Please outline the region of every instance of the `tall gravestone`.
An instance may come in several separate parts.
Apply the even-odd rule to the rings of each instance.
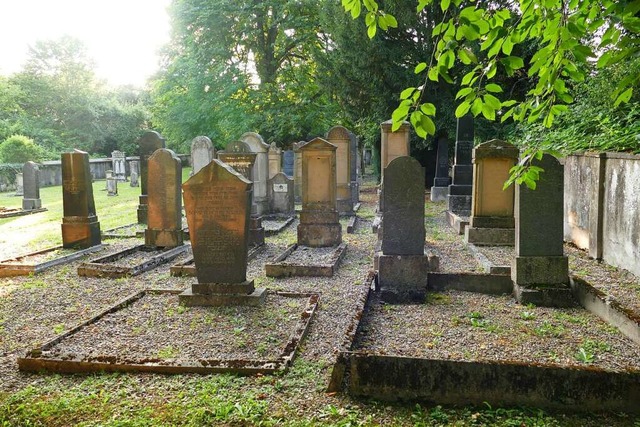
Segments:
[[[198,171],[211,162],[215,157],[215,150],[211,141],[207,136],[196,136],[191,143],[191,157],[192,167],[191,176],[195,175]]]
[[[334,126],[327,132],[326,140],[330,143],[336,146],[336,170],[337,208],[339,213],[344,214],[348,214],[353,213],[353,203],[351,193],[351,133],[345,128],[341,126]]]
[[[301,141],[293,144],[294,158],[294,196],[297,203],[302,203],[302,153],[298,150],[307,142]]]
[[[282,172],[282,150],[277,146],[275,142],[270,144],[268,154],[269,164],[268,171],[268,179],[272,179],[276,174]]]
[[[253,175],[256,170],[254,167],[257,156],[255,152],[253,152],[248,144],[242,141],[233,141],[227,145],[225,151],[218,152],[218,158],[238,172],[251,182],[253,182]],[[258,213],[259,209],[253,193],[254,188],[252,185],[251,204],[251,216],[249,241],[251,245],[258,246],[263,245],[265,240],[264,228],[262,226],[262,215]]]
[[[270,203],[270,210],[272,214],[291,216],[295,214],[293,180],[286,176],[284,173],[280,172],[274,176],[269,181],[269,189],[270,193],[269,197]]]
[[[37,164],[31,161],[27,161],[23,166],[22,172],[23,176],[23,191],[22,210],[33,210],[41,208],[40,190],[40,181],[39,168]]]
[[[456,135],[455,155],[452,176],[452,183],[449,187],[449,193],[447,198],[449,211],[457,215],[465,216],[469,216],[471,212],[472,186],[472,172],[473,168],[471,160],[474,142],[474,125],[472,116],[468,115],[458,119]]]
[[[268,212],[268,192],[267,190],[269,174],[269,164],[268,153],[269,147],[260,135],[254,132],[246,132],[241,136],[240,140],[248,144],[252,152],[256,154],[255,164],[254,162],[252,177],[253,177],[253,193],[254,203],[257,209],[257,215],[262,215]]]
[[[182,199],[181,190],[182,168],[180,159],[170,150],[162,148],[155,151],[148,161],[148,173],[151,178],[147,184],[148,196],[148,220],[145,232],[145,246],[152,248],[172,248],[183,244],[182,221]]]
[[[468,226],[465,230],[465,242],[480,245],[513,245],[515,236],[514,225],[514,186],[503,188],[510,175],[510,170],[518,160],[519,150],[513,145],[501,140],[491,140],[477,146],[473,151],[473,183],[472,212]]]
[[[141,195],[139,197],[139,203],[137,213],[138,223],[147,224],[147,212],[148,210],[147,203],[148,172],[148,168],[147,166],[149,157],[158,149],[165,147],[165,139],[158,133],[154,131],[147,131],[142,137],[138,139],[138,145],[140,168]]]
[[[564,218],[563,214],[564,168],[555,157],[545,154],[541,160],[533,160],[532,165],[543,169],[535,190],[531,190],[524,183],[515,187],[515,217],[516,237],[515,246],[516,256],[512,263],[511,273],[517,300],[524,304],[531,303],[542,306],[570,306],[574,304],[569,285],[568,258],[564,255],[563,238]]]
[[[438,269],[438,258],[425,252],[424,195],[424,169],[416,159],[406,156],[393,159],[387,167],[385,174],[384,203],[385,209],[383,219],[381,252],[376,255],[375,266],[378,271],[378,283],[385,299],[393,301],[424,300],[426,289],[427,273]]]
[[[336,146],[321,138],[316,138],[299,147],[302,158],[302,210],[300,214],[300,223],[297,229],[297,236],[298,244],[313,247],[330,247],[342,243],[341,226],[337,209],[336,170]]]
[[[204,167],[183,184],[185,207],[198,283],[178,296],[181,303],[188,306],[259,305],[265,300],[265,288],[255,289],[253,280],[247,280],[246,273],[247,269],[252,183],[228,165],[216,159]]]
[[[85,249],[101,243],[100,226],[96,213],[88,153],[78,150],[68,153],[63,153],[61,157],[63,200],[62,239],[64,248]]]
[[[360,184],[359,180],[360,176],[360,157],[358,145],[359,145],[358,138],[353,132],[349,132],[350,140],[350,181],[352,205],[354,208],[359,201],[359,196]]]
[[[112,161],[112,169],[115,179],[120,182],[126,182],[126,156],[124,152],[118,151],[116,150],[111,153]]]
[[[406,156],[410,156],[410,124],[404,121],[396,131],[393,131],[393,120],[389,120],[381,123],[381,176],[384,181],[384,170],[392,160],[398,157]]]
[[[288,177],[293,178],[294,174],[294,154],[293,150],[285,150],[283,153],[283,173],[288,176]]]
[[[448,191],[448,187],[451,183],[449,176],[448,138],[441,136],[438,140],[437,151],[437,155],[435,175],[430,192],[430,201],[443,201],[447,200]]]
[[[130,187],[138,187],[139,185],[139,161],[131,161],[130,164]]]

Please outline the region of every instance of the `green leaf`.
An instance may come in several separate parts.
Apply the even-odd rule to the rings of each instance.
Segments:
[[[436,67],[431,67],[428,72],[428,78],[429,80],[437,82],[439,77],[438,68]]]
[[[443,12],[447,10],[449,8],[450,4],[450,0],[441,0],[440,5]]]
[[[490,83],[485,86],[485,89],[489,92],[495,93],[499,93],[503,92],[503,89],[497,84],[493,83]]]
[[[425,130],[428,135],[434,135],[435,133],[435,125],[433,121],[429,116],[423,115],[420,120],[420,127]]]
[[[418,74],[425,70],[427,66],[426,62],[420,62],[415,68],[414,73],[417,74]]]
[[[471,81],[475,74],[475,71],[472,71],[468,73],[462,78],[461,84],[464,85],[469,85]]]
[[[455,113],[455,118],[459,118],[467,114],[470,109],[471,105],[468,101],[464,101],[456,108]]]
[[[386,22],[388,26],[392,28],[397,28],[398,26],[398,24],[397,20],[394,16],[389,14],[385,14],[386,18]]]
[[[433,116],[435,116],[436,112],[436,108],[434,104],[430,103],[425,103],[420,106],[420,110],[426,115]]]
[[[486,103],[482,105],[481,110],[481,111],[483,115],[486,119],[491,121],[495,120],[495,111],[491,105],[490,107],[490,105]]]
[[[458,99],[464,97],[473,92],[474,89],[470,87],[466,87],[461,89],[460,89],[456,95],[455,99]]]
[[[492,95],[486,93],[483,97],[484,103],[488,105],[494,110],[499,110],[501,107],[501,101],[497,98]]]
[[[463,63],[463,64],[468,65],[472,63],[476,63],[478,62],[477,58],[473,52],[470,49],[466,48],[462,48],[458,50],[458,56]]]
[[[483,104],[481,98],[476,98],[472,104],[470,109],[473,115],[476,116],[482,112]]]
[[[410,98],[416,89],[415,87],[410,87],[403,90],[400,95],[400,99],[402,99],[402,100]]]
[[[517,56],[510,56],[500,59],[501,62],[507,66],[512,69],[518,69],[524,67],[524,62],[522,58]]]
[[[630,87],[620,94],[616,99],[614,103],[615,108],[616,107],[622,103],[627,103],[630,99],[633,93],[633,89],[634,88]]]
[[[375,36],[377,30],[377,26],[374,24],[372,25],[370,25],[367,30],[368,37],[371,39]]]
[[[506,55],[510,55],[514,46],[514,44],[511,40],[510,38],[506,38],[502,46],[502,52]]]

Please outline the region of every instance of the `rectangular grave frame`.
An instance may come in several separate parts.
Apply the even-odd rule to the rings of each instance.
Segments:
[[[283,220],[283,223],[276,229],[265,229],[265,236],[272,236],[279,233],[289,226],[296,218],[296,216],[293,212],[291,215],[269,215],[263,216],[263,220]]]
[[[186,260],[182,262],[175,264],[170,267],[170,275],[174,277],[196,277],[196,270],[193,255]],[[248,252],[247,259],[247,263],[251,260],[256,257],[259,252],[267,246],[265,245],[261,245],[259,246],[255,246],[250,248]]]
[[[290,367],[298,352],[300,344],[307,335],[310,323],[313,318],[318,306],[319,294],[312,292],[287,292],[277,291],[272,293],[282,296],[293,298],[308,298],[307,304],[302,312],[293,332],[278,358],[261,360],[253,359],[214,359],[200,360],[198,364],[176,364],[162,363],[161,359],[147,360],[118,363],[110,362],[117,357],[107,356],[108,361],[93,361],[50,359],[40,357],[44,352],[85,327],[95,323],[107,315],[124,308],[143,297],[148,293],[163,294],[179,294],[183,290],[167,289],[145,289],[131,295],[88,320],[81,323],[42,345],[26,352],[25,356],[17,358],[19,370],[30,372],[46,372],[72,374],[81,373],[110,372],[180,374],[194,373],[199,374],[234,373],[244,375],[271,374],[279,372],[284,372]]]
[[[303,265],[286,262],[286,258],[300,246],[296,243],[291,245],[281,254],[272,261],[265,263],[265,274],[269,277],[309,276],[316,277],[332,277],[337,270],[340,262],[345,254],[347,245],[344,241],[336,247],[331,258],[330,264],[319,264]]]
[[[102,232],[102,238],[120,238],[124,239],[129,238],[144,237],[144,229],[143,231],[130,234],[120,234],[116,233],[120,230],[123,230],[128,228],[132,228],[138,226],[145,225],[135,222],[137,223],[132,223],[116,227]]]
[[[27,276],[31,274],[37,274],[52,267],[68,263],[89,254],[103,249],[107,245],[103,244],[99,244],[88,248],[77,250],[73,253],[38,264],[22,264],[14,262],[30,257],[42,254],[56,250],[63,249],[62,245],[57,246],[6,259],[0,262],[0,277]]]
[[[41,208],[26,210],[19,208],[12,209],[4,208],[4,210],[0,210],[0,219],[8,218],[27,215],[43,212],[47,211],[47,208]]]
[[[103,277],[116,278],[136,276],[144,272],[152,270],[174,259],[181,254],[189,249],[190,245],[183,245],[168,249],[155,249],[149,248],[144,245],[139,245],[99,258],[81,264],[78,268],[78,275],[86,277]],[[146,261],[132,267],[125,267],[114,265],[108,265],[108,263],[119,260],[139,251],[150,252],[159,252],[159,254]]]

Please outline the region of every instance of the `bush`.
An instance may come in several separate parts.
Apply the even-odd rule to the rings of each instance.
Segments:
[[[30,161],[39,161],[42,157],[41,149],[36,145],[32,139],[23,135],[12,135],[0,144],[0,162],[5,163],[16,163],[21,164]]]

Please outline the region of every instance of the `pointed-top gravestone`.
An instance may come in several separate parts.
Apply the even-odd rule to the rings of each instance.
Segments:
[[[211,141],[207,136],[196,136],[191,143],[191,155],[192,169],[191,176],[195,175],[198,171],[211,162],[215,157],[215,150]]]
[[[182,207],[181,184],[182,174],[181,161],[172,150],[160,148],[148,159],[148,173],[151,178],[148,184],[148,215],[147,230],[145,230],[145,245],[152,248],[169,248],[178,246],[183,244],[182,224]]]
[[[351,168],[352,164],[351,159],[351,134],[344,126],[334,126],[328,132],[326,136],[326,140],[337,147],[336,152],[336,174],[337,208],[339,213],[353,213],[353,203],[351,193]]]
[[[293,180],[286,176],[284,173],[280,172],[269,180],[269,188],[270,194],[269,198],[270,202],[270,210],[272,214],[289,215],[295,215],[295,210],[293,188]]]
[[[269,174],[268,178],[271,179],[278,173],[282,172],[282,148],[281,150],[274,141],[269,147],[268,157],[269,159]]]
[[[61,154],[61,160],[63,187],[63,215],[62,229],[63,247],[80,249],[92,247],[101,243],[100,226],[97,218],[93,194],[92,179],[90,170],[88,153],[78,150]]]
[[[264,301],[265,289],[255,289],[253,282],[246,279],[252,183],[228,165],[216,159],[202,169],[183,184],[185,206],[198,282],[180,296],[181,302],[188,306],[205,305],[257,305]]]
[[[39,189],[40,187],[39,168],[37,164],[31,161],[28,161],[23,166],[23,197],[22,206],[23,210],[33,210],[41,208],[41,202]]]
[[[154,131],[147,131],[142,137],[138,139],[138,152],[140,160],[140,170],[141,194],[139,198],[139,204],[137,213],[138,219],[138,223],[147,224],[147,205],[148,170],[147,165],[149,157],[158,149],[165,147],[165,139],[158,133]]]
[[[265,143],[262,137],[258,134],[254,132],[245,132],[240,138],[241,141],[245,142],[256,155],[252,176],[254,204],[256,205],[258,215],[262,215],[268,212],[268,193],[267,188],[269,176],[269,162],[268,155],[269,145]]]

